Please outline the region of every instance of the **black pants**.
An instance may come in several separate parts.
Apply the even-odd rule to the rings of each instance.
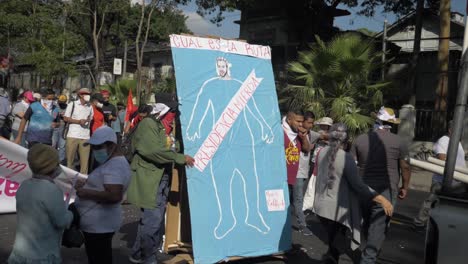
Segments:
[[[89,264],[112,264],[112,239],[115,232],[109,233],[91,233],[83,232],[85,240],[85,247],[88,259]]]
[[[327,255],[328,255],[338,262],[339,257],[340,253],[338,249],[335,244],[335,240],[337,236],[341,231],[342,229],[342,225],[334,221],[319,216],[319,219],[327,233],[328,247]]]

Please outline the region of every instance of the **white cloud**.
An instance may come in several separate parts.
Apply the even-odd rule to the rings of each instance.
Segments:
[[[214,33],[217,29],[215,25],[205,19],[195,12],[185,12],[185,14],[188,18],[187,17],[186,23],[187,27],[196,35],[209,35]]]

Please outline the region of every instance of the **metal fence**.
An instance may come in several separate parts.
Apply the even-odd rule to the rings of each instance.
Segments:
[[[416,117],[415,136],[415,140],[420,141],[429,141],[433,142],[443,135],[446,131],[448,117],[446,111],[436,111],[432,109],[416,109]],[[438,115],[444,120],[441,126],[437,120]]]

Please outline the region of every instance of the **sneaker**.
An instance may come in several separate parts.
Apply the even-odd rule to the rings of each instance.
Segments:
[[[304,236],[312,236],[313,234],[313,233],[308,227],[304,227],[299,230]]]

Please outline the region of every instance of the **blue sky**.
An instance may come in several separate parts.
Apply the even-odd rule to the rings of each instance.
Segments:
[[[188,17],[187,24],[189,28],[196,35],[213,35],[228,38],[237,38],[239,35],[239,25],[233,22],[240,19],[240,12],[238,11],[229,13],[225,13],[225,19],[220,28],[210,22],[208,18],[203,18],[196,13],[197,8],[194,3],[191,3],[180,7]],[[352,15],[335,19],[335,26],[345,30],[364,28],[368,28],[369,30],[378,32],[383,29],[384,20],[387,19],[389,23],[394,23],[398,18],[392,14],[383,14],[381,9],[377,11],[375,16],[370,18],[356,15],[358,8],[351,8],[344,6],[339,6],[350,11]],[[465,15],[465,1],[461,0],[452,0],[452,11],[456,11]]]

